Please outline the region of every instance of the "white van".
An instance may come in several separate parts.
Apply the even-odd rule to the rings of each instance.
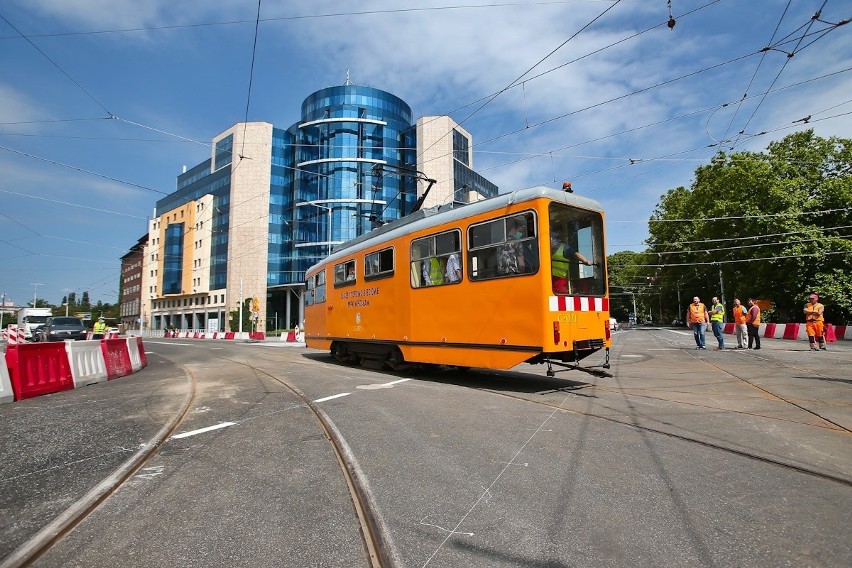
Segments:
[[[39,326],[47,323],[47,319],[53,315],[51,308],[21,308],[18,313],[18,327],[24,329],[24,334],[25,340],[33,341],[33,330]]]

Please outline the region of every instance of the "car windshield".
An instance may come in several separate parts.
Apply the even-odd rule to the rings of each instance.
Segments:
[[[83,326],[81,320],[77,318],[67,317],[56,317],[51,320],[50,325],[53,329],[81,329]]]

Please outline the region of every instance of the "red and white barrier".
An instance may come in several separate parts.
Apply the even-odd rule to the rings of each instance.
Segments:
[[[73,389],[74,383],[69,361],[62,342],[19,344],[7,350],[6,357],[12,389],[17,400]]]
[[[87,385],[99,383],[107,380],[107,373],[100,340],[93,340],[89,341],[65,341],[65,348],[70,364],[75,388]]]
[[[8,345],[14,345],[21,344],[25,343],[25,328],[20,327],[16,324],[8,324],[5,336],[5,338],[7,341]]]
[[[76,341],[10,344],[7,348],[4,360],[0,360],[0,402],[8,402],[67,390],[132,374],[147,365],[141,337],[87,341]]]
[[[11,384],[9,372],[5,359],[5,352],[0,353],[0,404],[12,402],[14,401],[14,393]]]
[[[758,334],[762,337],[776,339],[799,340],[808,340],[806,325],[802,323],[765,323],[760,325]],[[830,342],[842,339],[848,340],[852,340],[852,326],[836,326],[826,323],[826,340]],[[735,328],[734,324],[725,324],[723,333],[731,335],[735,333]]]

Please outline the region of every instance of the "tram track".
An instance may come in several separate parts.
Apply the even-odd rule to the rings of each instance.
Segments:
[[[658,339],[674,347],[680,349],[694,358],[701,361],[709,366],[730,376],[765,394],[791,405],[806,413],[826,422],[847,433],[852,433],[852,430],[804,406],[786,398],[756,384],[744,377],[738,375],[708,360],[697,357],[693,351],[678,346],[673,342],[661,336],[654,336]],[[827,379],[830,378],[823,375],[782,362],[755,354],[753,356],[766,362],[786,367],[800,372]]]
[[[263,375],[285,387],[305,404],[313,414],[319,423],[327,440],[331,444],[347,486],[358,522],[364,548],[371,568],[393,568],[395,564],[388,537],[375,507],[369,490],[366,485],[366,478],[360,470],[353,455],[344,439],[328,415],[297,387],[290,382],[267,371],[244,361],[219,356],[217,358],[245,366],[255,372]]]
[[[816,470],[755,453],[742,450],[673,432],[611,417],[596,413],[567,408],[554,402],[533,400],[519,395],[483,388],[476,388],[476,390],[548,408],[556,408],[567,413],[596,419],[671,438],[758,461],[812,476],[828,480],[852,487],[852,480],[839,476]]]
[[[144,447],[109,476],[100,482],[95,487],[0,562],[0,568],[15,568],[31,566],[47,553],[68,534],[99,509],[101,505],[153,459],[166,441],[183,425],[197,398],[198,386],[196,376],[188,369],[177,363],[191,383],[191,389],[178,412]],[[274,381],[290,391],[312,412],[333,450],[348,489],[368,563],[371,568],[393,568],[395,564],[389,541],[366,484],[366,477],[361,473],[354,456],[340,433],[326,413],[292,383],[263,369],[241,360],[213,355],[217,359],[243,366]]]
[[[93,488],[7,556],[0,563],[0,568],[15,568],[31,566],[47,553],[60,541],[96,511],[111,496],[138,472],[155,456],[162,445],[183,423],[197,397],[197,379],[190,370],[181,365],[177,364],[183,371],[190,384],[190,389],[179,409],[165,425],[128,460],[97,484]]]

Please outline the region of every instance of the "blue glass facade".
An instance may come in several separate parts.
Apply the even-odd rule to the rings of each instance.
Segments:
[[[399,218],[410,211],[416,199],[416,180],[401,168],[416,169],[415,132],[410,107],[398,97],[375,88],[351,85],[324,88],[307,97],[302,104],[302,119],[284,132],[275,130],[273,144],[273,180],[270,204],[270,252],[268,282],[269,286],[302,283],[306,269],[328,254],[333,246],[368,232],[381,222]],[[278,174],[281,178],[281,185],[275,186]]]
[[[287,129],[272,127],[268,222],[267,287],[271,289],[302,285],[308,268],[329,254],[334,246],[364,234],[384,222],[400,218],[410,213],[417,199],[417,132],[410,107],[399,97],[375,88],[347,84],[318,90],[302,102],[300,120]],[[230,203],[242,203],[241,187],[233,187],[234,135],[230,134],[216,141],[211,157],[178,177],[176,191],[157,202],[158,215],[209,195],[213,196],[210,247],[209,291],[228,288]],[[453,149],[456,201],[466,202],[467,191],[474,190],[487,197],[497,194],[497,187],[470,168],[469,139],[460,132],[453,131]],[[168,253],[162,281],[164,294],[181,293],[180,272]],[[170,227],[167,246],[177,247],[178,241],[190,237]]]
[[[231,168],[223,168],[211,173],[211,160],[208,159],[179,176],[177,180],[177,191],[156,202],[157,215],[174,209],[208,194],[213,194],[212,232],[210,278],[209,289],[225,289],[227,281],[229,210],[231,179]],[[163,279],[164,293],[179,293],[181,292],[165,292],[165,274]],[[230,146],[226,153],[230,160]]]
[[[294,247],[294,239],[298,238],[294,231],[293,189],[296,178],[294,155],[295,138],[289,131],[273,128],[269,209],[269,236],[267,270],[267,285],[271,287],[283,284],[296,283],[303,274],[295,268]]]
[[[178,294],[182,293],[183,250],[184,223],[173,223],[166,226],[165,235],[163,271],[163,294]]]

